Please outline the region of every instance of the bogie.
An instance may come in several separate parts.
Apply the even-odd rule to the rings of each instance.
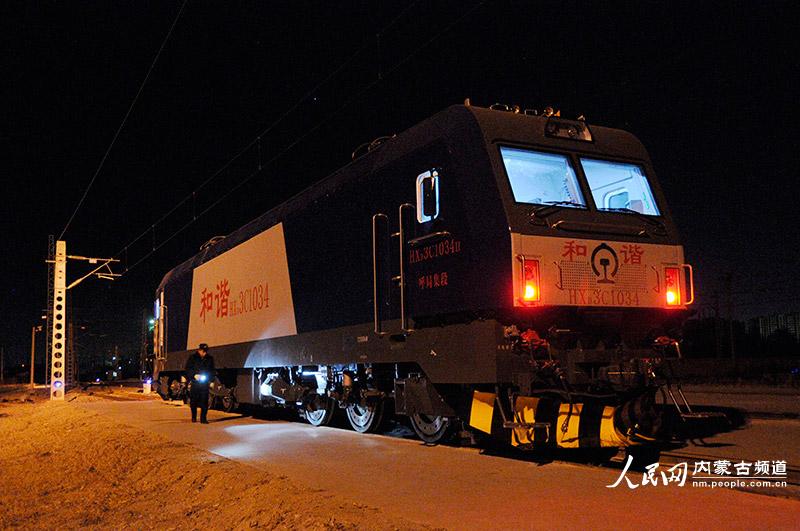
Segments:
[[[438,416],[431,416],[419,413],[415,413],[409,417],[412,428],[420,439],[429,444],[433,444],[446,443],[453,435],[457,424],[456,420],[450,417]]]

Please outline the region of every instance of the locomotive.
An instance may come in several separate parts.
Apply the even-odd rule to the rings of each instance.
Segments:
[[[215,239],[164,276],[155,294],[155,380],[164,396],[177,396],[185,386],[182,370],[188,356],[201,342],[209,344],[219,373],[213,392],[228,410],[239,404],[295,408],[311,425],[327,425],[340,410],[357,432],[375,432],[390,416],[406,416],[417,435],[429,444],[444,441],[461,429],[503,438],[521,448],[619,448],[650,443],[665,435],[654,397],[666,380],[664,368],[679,351],[674,336],[694,299],[692,272],[649,157],[641,142],[628,132],[564,118],[550,109],[540,113],[499,106],[483,108],[466,103],[448,108],[401,133],[371,145],[369,151],[336,172],[230,234]],[[667,395],[682,409],[669,387]]]

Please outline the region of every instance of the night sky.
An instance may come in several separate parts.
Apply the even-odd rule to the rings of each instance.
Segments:
[[[467,96],[478,106],[500,102],[540,109],[551,104],[569,118],[583,113],[590,123],[624,128],[636,134],[648,148],[685,244],[688,260],[697,267],[698,311],[709,312],[725,275],[731,273],[736,313],[740,317],[800,309],[797,169],[799,116],[794,76],[798,71],[798,14],[790,2],[650,3],[484,1],[438,2],[201,2],[189,0],[106,162],[64,237],[70,254],[119,257],[130,271],[115,283],[90,279],[70,293],[77,317],[94,336],[136,351],[143,310],[150,310],[154,291],[166,270],[192,255],[212,236],[226,234],[348,162],[353,148],[378,136],[399,132]],[[13,362],[27,357],[31,329],[45,306],[47,234],[60,235],[89,183],[182,4],[181,0],[149,2],[4,2],[0,8],[2,119],[3,258],[0,279],[0,342]],[[290,109],[290,113],[261,137],[262,172],[253,175],[260,158],[256,143],[186,202],[180,202]],[[70,280],[86,267],[70,262]],[[164,241],[206,209],[197,220],[169,241]],[[179,208],[153,227],[176,204]]]

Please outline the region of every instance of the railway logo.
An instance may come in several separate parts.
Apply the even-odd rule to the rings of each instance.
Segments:
[[[613,284],[616,282],[608,276],[615,277],[619,268],[619,260],[615,250],[605,243],[602,243],[593,250],[590,261],[593,272],[598,277],[603,276],[596,281],[600,284]]]

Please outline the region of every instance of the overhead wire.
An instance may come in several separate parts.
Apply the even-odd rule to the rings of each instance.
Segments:
[[[343,62],[323,79],[310,89],[285,111],[262,130],[212,174],[198,185],[193,191],[182,199],[140,234],[128,242],[115,256],[117,256],[142,238],[148,235],[156,226],[164,221],[182,206],[195,197],[197,193],[204,188],[254,146],[259,146],[259,164],[260,166],[261,147],[260,143],[263,136],[269,133],[330,81],[333,79],[352,63],[355,59],[372,45],[368,39],[352,54]],[[383,34],[390,29],[411,9],[422,0],[416,0],[402,9],[387,25],[383,27],[379,34]]]
[[[484,4],[487,0],[479,0],[473,6],[435,35],[418,47],[388,70],[381,72],[380,76],[365,86],[359,91],[346,100],[343,104],[312,127],[306,130],[302,134],[263,164],[259,164],[259,168],[249,174],[210,205],[170,235],[123,272],[123,275],[131,271],[179,234],[183,232],[198,219],[243,186],[262,171],[267,166],[276,161],[336,116],[363,95],[381,83],[420,52],[448,32],[456,25]],[[123,248],[116,256],[125,251],[134,243],[151,232],[155,226],[176,210],[192,196],[191,193],[166,215]],[[261,132],[256,139],[234,157],[239,157],[265,133]],[[222,169],[215,172],[215,176],[230,164],[234,160],[230,160]],[[402,13],[389,24],[394,24],[402,15]],[[300,101],[304,101],[309,96],[305,96]],[[361,53],[362,48],[353,55]],[[205,181],[201,186],[206,184],[211,178]],[[353,60],[351,56],[347,61]],[[310,90],[308,94],[314,93]]]
[[[83,204],[106,161],[116,141],[125,125],[147,82],[184,9],[188,0],[184,0],[157,52],[146,74],[113,137],[100,162],[74,210],[60,234],[57,240],[62,240],[66,232]]]

